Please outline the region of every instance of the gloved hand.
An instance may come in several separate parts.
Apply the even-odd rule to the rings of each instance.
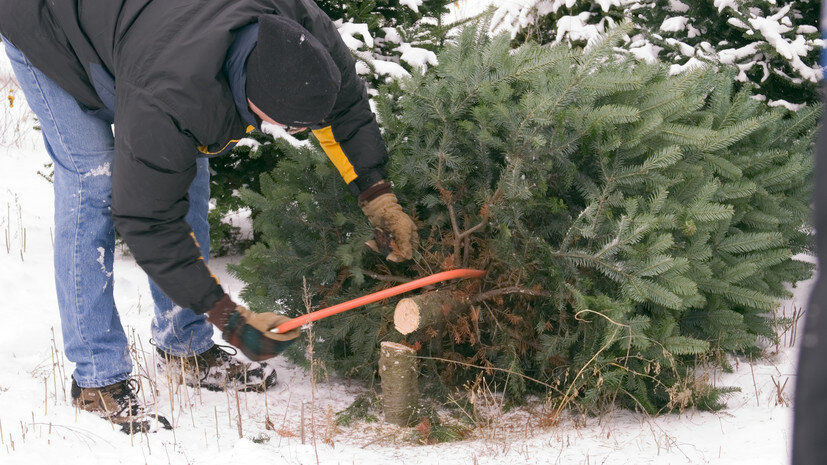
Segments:
[[[300,330],[297,328],[285,333],[274,333],[270,331],[291,318],[273,313],[254,313],[242,306],[235,304],[227,294],[207,313],[207,319],[221,331],[224,339],[229,343],[236,347],[249,358],[254,361],[259,361],[271,358],[283,352],[300,334]]]
[[[385,181],[381,181],[359,195],[359,204],[375,231],[375,239],[365,244],[375,251],[385,254],[389,261],[400,262],[411,259],[414,248],[418,245],[419,239],[416,226],[412,219],[403,211],[391,189],[390,184]]]

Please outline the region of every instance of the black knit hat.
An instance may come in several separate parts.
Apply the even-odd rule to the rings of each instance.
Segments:
[[[296,22],[278,15],[259,16],[258,42],[248,58],[246,66],[246,87],[247,97],[268,116],[279,123],[291,126],[306,126],[319,123],[331,112],[340,88],[341,74],[327,49],[308,31]]]

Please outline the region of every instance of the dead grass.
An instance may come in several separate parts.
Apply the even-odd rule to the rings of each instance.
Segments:
[[[9,74],[0,74],[0,103],[4,108],[0,115],[0,147],[12,147],[19,148],[27,140],[33,126],[37,128],[35,116],[28,108],[19,85],[15,77]]]

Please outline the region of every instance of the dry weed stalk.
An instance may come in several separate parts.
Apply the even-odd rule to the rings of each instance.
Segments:
[[[783,385],[780,380],[781,379],[776,379],[775,376],[771,376],[771,379],[776,389],[775,393],[776,395],[776,405],[781,405],[785,407],[790,407],[790,402],[787,395],[784,391],[789,380],[789,377],[783,381]]]
[[[310,361],[311,399],[311,410],[310,414],[311,426],[311,431],[315,456],[317,465],[319,464],[319,458],[316,440],[315,421],[316,399],[316,361],[314,357],[314,343],[313,324],[309,322],[307,331],[308,339],[308,346],[307,350]],[[303,277],[303,301],[307,313],[312,312],[312,301],[310,292],[305,277]]]
[[[774,341],[775,347],[775,354],[779,353],[781,348],[794,348],[798,333],[798,326],[805,312],[804,308],[793,305],[791,314],[787,316],[787,307],[780,307],[773,310],[773,328],[776,336]],[[779,316],[779,310],[781,313]]]
[[[279,447],[281,444],[281,437],[295,437],[295,433],[289,436],[281,433],[289,431],[286,426],[287,415],[289,411],[292,398],[292,389],[289,393],[281,426],[278,431],[280,437],[279,442]]]
[[[26,139],[25,135],[30,132],[34,123],[34,116],[30,109],[25,104],[21,105],[17,104],[17,99],[18,95],[23,95],[19,84],[12,73],[0,75],[0,94],[5,94],[8,106],[0,114],[0,146],[9,147],[20,147]]]
[[[240,407],[240,400],[236,381],[234,381],[233,386],[235,393],[236,406],[237,414],[237,427],[239,439],[243,438],[242,423],[242,419]]]
[[[332,407],[328,406],[326,417],[326,422],[324,435],[322,439],[322,442],[332,447],[335,445],[334,439],[338,431],[338,428],[335,416]]]
[[[754,389],[756,400],[756,406],[760,406],[759,398],[759,394],[755,377],[753,365],[751,361],[750,360],[749,364],[751,372]]]

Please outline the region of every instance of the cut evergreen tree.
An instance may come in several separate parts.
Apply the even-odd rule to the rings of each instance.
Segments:
[[[243,199],[261,212],[254,221],[262,240],[249,249],[235,273],[248,284],[242,295],[253,309],[303,314],[302,278],[307,280],[315,307],[330,305],[408,280],[451,268],[468,267],[487,270],[486,279],[456,283],[449,288],[465,306],[439,330],[416,331],[404,337],[393,328],[394,299],[314,323],[315,353],[331,370],[375,381],[380,341],[401,342],[417,349],[423,391],[439,398],[481,374],[517,402],[530,392],[548,394],[559,410],[570,404],[594,412],[612,403],[653,412],[689,406],[718,409],[720,391],[694,378],[698,360],[725,365],[725,351],[753,351],[759,337],[774,338],[767,315],[789,293],[783,285],[810,277],[812,266],[791,258],[811,246],[807,227],[811,174],[810,146],[819,108],[811,106],[793,114],[750,98],[750,89],[735,90],[735,75],[702,68],[672,76],[664,65],[640,63],[614,51],[631,27],[625,24],[583,52],[563,44],[550,47],[527,43],[513,51],[508,34],[492,38],[471,27],[439,56],[439,65],[403,81],[401,99],[384,98],[377,102],[392,157],[387,171],[402,205],[417,218],[423,245],[411,264],[393,264],[365,250],[363,243],[372,237],[370,227],[321,149],[280,144],[285,154],[272,173],[262,176],[259,191],[243,190]],[[298,361],[305,357],[301,343],[289,352]]]

